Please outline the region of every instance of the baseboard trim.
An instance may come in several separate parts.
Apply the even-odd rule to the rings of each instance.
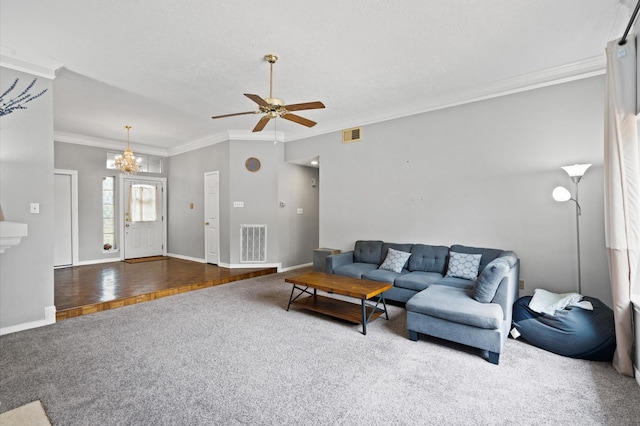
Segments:
[[[99,259],[83,261],[79,261],[77,264],[71,265],[74,266],[85,266],[89,265],[106,263],[117,262],[121,262],[120,258],[108,258],[106,259]]]
[[[280,272],[286,272],[299,269],[308,267],[313,266],[313,263],[312,262],[304,264],[298,265],[297,265],[281,268],[277,271]]]
[[[184,260],[196,262],[201,263],[206,263],[206,260],[202,258],[195,258],[193,257],[176,254],[171,253],[167,253],[167,256],[176,258]]]
[[[1,328],[0,329],[0,336],[26,330],[40,327],[53,324],[56,322],[56,306],[49,306],[44,308],[44,312],[45,318],[42,320],[34,321]]]
[[[239,264],[219,263],[218,266],[231,269],[248,269],[252,268],[259,269],[273,268],[277,268],[280,273],[281,263],[245,263]]]

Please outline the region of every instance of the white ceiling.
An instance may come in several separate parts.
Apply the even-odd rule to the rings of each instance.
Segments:
[[[269,64],[263,59],[266,53],[277,53],[281,59],[274,65],[274,95],[289,104],[321,100],[327,108],[298,113],[320,124],[311,129],[279,119],[276,127],[291,140],[441,107],[558,79],[603,73],[605,43],[621,36],[637,0],[322,0],[225,1],[209,0],[0,0],[0,44],[18,54],[36,55],[64,64],[54,81],[55,132],[63,139],[81,138],[120,142],[126,140],[125,124],[131,125],[131,146],[170,153],[227,134],[228,130],[250,132],[259,119],[258,114],[215,120],[210,116],[258,109],[243,93],[269,96]],[[264,131],[273,132],[273,120]]]

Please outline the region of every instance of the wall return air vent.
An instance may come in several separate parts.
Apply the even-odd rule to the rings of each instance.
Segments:
[[[349,143],[356,142],[361,140],[361,129],[359,126],[358,128],[354,128],[345,130],[343,130],[343,136],[342,140],[343,144]]]

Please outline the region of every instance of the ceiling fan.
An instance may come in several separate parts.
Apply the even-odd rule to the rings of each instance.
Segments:
[[[270,91],[269,98],[264,99],[258,95],[252,94],[245,94],[245,96],[258,104],[259,111],[251,111],[214,116],[211,118],[215,119],[241,115],[262,113],[266,115],[260,119],[252,132],[258,132],[264,129],[269,120],[280,117],[288,120],[308,127],[312,127],[318,123],[290,112],[295,111],[325,108],[325,105],[319,101],[286,105],[283,100],[273,97],[272,93],[273,73],[273,64],[278,60],[278,56],[274,54],[267,54],[264,58],[270,65]]]

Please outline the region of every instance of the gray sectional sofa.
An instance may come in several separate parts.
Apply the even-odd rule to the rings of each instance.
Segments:
[[[410,340],[417,340],[419,333],[433,336],[479,348],[488,352],[488,361],[497,364],[511,326],[513,303],[518,299],[519,260],[515,252],[496,249],[454,245],[450,247],[419,244],[401,244],[367,240],[360,240],[355,243],[353,251],[344,252],[326,257],[325,273],[391,283],[393,287],[384,293],[385,299],[404,303],[407,311],[407,327]]]

